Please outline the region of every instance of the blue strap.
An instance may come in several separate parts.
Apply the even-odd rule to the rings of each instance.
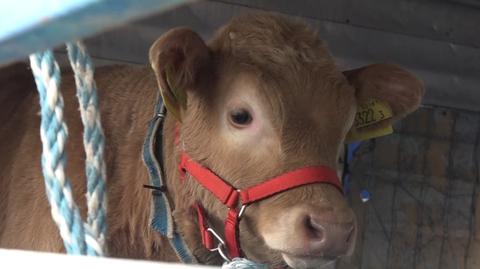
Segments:
[[[198,263],[196,259],[186,245],[186,244],[182,237],[176,232],[173,233],[173,238],[169,239],[172,247],[175,251],[178,257],[182,263],[191,264],[196,264]]]
[[[165,108],[160,94],[157,98],[157,103],[155,107],[155,113],[154,118],[150,121],[146,137],[143,146],[143,160],[149,173],[151,186],[157,188],[151,193],[153,194],[151,218],[151,225],[154,230],[167,237],[181,262],[186,263],[197,263],[197,261],[188,248],[182,237],[175,231],[171,211],[171,207],[165,192],[160,190],[166,188],[163,179],[161,157],[157,158],[154,152],[162,153],[163,133],[162,135],[163,122],[165,115]]]
[[[354,143],[344,144],[345,148],[343,164],[342,182],[343,184],[344,194],[347,195],[350,191],[350,177],[351,173],[350,168],[355,152],[357,151],[361,144],[361,142],[352,142]]]

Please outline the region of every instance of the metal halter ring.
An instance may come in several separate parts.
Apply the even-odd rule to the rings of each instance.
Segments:
[[[216,248],[209,249],[209,251],[215,252],[216,251],[218,252],[223,259],[227,262],[231,262],[231,261],[228,257],[225,251],[225,243],[223,239],[211,228],[207,228],[207,232],[208,230],[218,241],[219,242]]]

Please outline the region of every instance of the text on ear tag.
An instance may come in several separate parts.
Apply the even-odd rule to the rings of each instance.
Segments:
[[[389,105],[381,101],[374,99],[372,99],[365,103],[359,104],[355,117],[354,126],[357,129],[369,126],[379,122],[385,120],[392,118],[393,114]]]
[[[382,122],[389,119],[393,117],[393,114],[390,107],[387,103],[374,99],[372,99],[367,102],[360,104],[358,107],[353,126],[347,135],[345,141],[347,143],[355,141],[360,141],[378,137],[387,135],[393,133],[393,129],[391,124],[382,124]]]

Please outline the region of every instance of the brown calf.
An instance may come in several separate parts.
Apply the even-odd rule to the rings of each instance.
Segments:
[[[150,59],[153,69],[119,66],[101,68],[95,73],[100,94],[102,119],[107,141],[106,152],[108,183],[108,251],[112,256],[177,261],[176,256],[165,238],[150,229],[151,194],[141,186],[149,182],[140,152],[159,89],[167,103],[169,112],[164,125],[163,152],[168,196],[172,204],[175,226],[199,262],[219,265],[223,260],[216,254],[202,247],[195,214],[190,205],[201,200],[212,226],[221,232],[227,208],[188,175],[182,184],[177,167],[180,152],[185,151],[194,159],[237,188],[245,188],[300,167],[321,165],[336,169],[340,148],[353,122],[357,105],[372,99],[380,100],[391,106],[393,118],[368,127],[370,131],[397,120],[416,109],[424,92],[422,83],[407,71],[392,65],[378,64],[343,73],[339,71],[325,45],[316,34],[304,24],[276,15],[262,14],[235,18],[218,32],[207,46],[196,33],[184,28],[171,30],[158,39],[150,50]],[[329,184],[310,184],[284,192],[249,206],[240,225],[240,241],[244,255],[248,258],[275,266],[289,266],[295,268],[317,268],[351,252],[355,237],[355,217],[339,191]],[[0,95],[2,124],[0,128],[0,247],[61,252],[63,248],[58,232],[51,219],[41,177],[38,102],[28,70],[24,68],[18,72],[18,65],[10,78],[4,69]],[[64,74],[62,84],[70,136],[68,170],[79,206],[84,204],[83,156],[80,121],[74,95],[74,83],[70,73]],[[22,86],[7,88],[3,81]],[[174,143],[177,127],[180,143]]]

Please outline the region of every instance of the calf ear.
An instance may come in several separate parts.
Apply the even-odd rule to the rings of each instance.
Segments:
[[[155,73],[162,97],[167,108],[180,122],[181,120],[182,111],[186,108],[187,100],[187,90],[194,90],[202,73],[208,68],[211,62],[211,58],[210,51],[200,36],[188,28],[175,28],[162,35],[159,39],[157,39],[151,47],[149,53],[149,57],[150,63]]]
[[[389,64],[375,64],[357,69],[345,71],[344,74],[352,86],[355,88],[358,107],[354,123],[350,132],[347,136],[347,140],[363,140],[391,133],[391,124],[417,109],[420,104],[425,91],[423,83],[411,73],[398,66]]]

